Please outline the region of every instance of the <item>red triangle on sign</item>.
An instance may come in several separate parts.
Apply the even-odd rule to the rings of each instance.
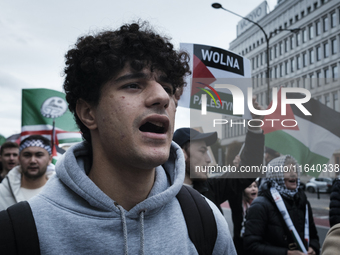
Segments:
[[[193,58],[193,73],[192,88],[191,95],[193,95],[200,91],[201,90],[196,87],[204,87],[201,83],[207,84],[209,85],[215,81],[216,81],[216,78],[214,76],[206,66],[198,57],[194,55]]]
[[[278,93],[278,102],[276,110],[271,114],[266,116],[265,117],[263,121],[264,121],[264,125],[262,127],[264,134],[270,133],[279,130],[299,130],[299,128],[297,124],[295,127],[296,122],[294,114],[290,105],[286,105],[286,115],[281,115],[281,87]],[[272,102],[271,102],[267,109],[270,109],[272,105]]]

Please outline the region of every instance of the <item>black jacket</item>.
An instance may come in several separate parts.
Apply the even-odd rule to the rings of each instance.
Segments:
[[[242,198],[242,191],[246,188],[253,182],[254,182],[259,173],[254,173],[251,178],[223,178],[212,178],[205,181],[194,181],[194,188],[213,202],[222,211],[220,204],[228,200],[231,209],[234,233],[234,244],[239,254],[242,253],[238,250],[242,248],[242,241],[240,238],[240,233],[242,226],[243,217]],[[241,155],[241,162],[242,166],[259,166],[263,163],[264,143],[264,135],[251,132],[247,132],[244,149]],[[242,177],[248,177],[243,174],[238,176]]]
[[[244,247],[247,253],[248,254],[257,255],[286,255],[287,253],[289,244],[294,243],[294,241],[283,218],[276,205],[270,193],[270,183],[264,183],[263,188],[259,195],[252,203],[247,214],[244,241]],[[282,196],[284,202],[288,212],[295,227],[300,236],[301,240],[304,240],[304,229],[306,204],[308,204],[309,221],[310,239],[309,246],[313,248],[317,255],[320,253],[320,246],[317,231],[315,226],[311,207],[303,190],[299,189],[298,193],[291,199]]]
[[[340,179],[335,179],[333,183],[332,190],[330,197],[330,204],[329,217],[330,227],[331,227],[339,223],[340,223]]]

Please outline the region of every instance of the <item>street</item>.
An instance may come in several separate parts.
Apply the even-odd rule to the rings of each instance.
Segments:
[[[318,194],[316,193],[310,193],[306,191],[306,195],[312,207],[315,224],[317,228],[318,233],[320,242],[320,246],[321,248],[325,238],[325,237],[329,229],[329,210],[330,194],[328,193],[320,193],[318,199]],[[233,233],[233,224],[231,218],[231,212],[229,206],[227,202],[222,204],[222,207],[225,218],[227,220],[231,234]]]

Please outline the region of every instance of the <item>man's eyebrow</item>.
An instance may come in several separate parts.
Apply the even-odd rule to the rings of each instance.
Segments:
[[[145,78],[149,77],[148,76],[147,74],[143,73],[130,73],[120,76],[113,81],[116,82],[120,82],[132,79]]]
[[[146,79],[150,77],[150,74],[146,74],[142,72],[139,72],[135,73],[129,73],[121,76],[115,79],[114,82],[120,82],[133,79]],[[158,81],[166,83],[171,83],[169,79],[166,75],[161,75],[157,77],[156,76],[156,80],[160,80]]]
[[[170,79],[165,75],[160,75],[158,78],[159,81],[167,83],[171,83]]]

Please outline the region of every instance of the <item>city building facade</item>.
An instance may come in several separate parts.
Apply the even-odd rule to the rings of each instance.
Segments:
[[[298,87],[308,89],[311,93],[312,97],[336,111],[340,112],[340,81],[339,77],[340,67],[340,0],[278,0],[277,4],[273,10],[265,15],[257,22],[264,30],[269,38],[269,75],[270,87]],[[229,50],[248,58],[251,62],[252,70],[253,92],[260,104],[265,107],[268,105],[267,94],[267,42],[264,34],[256,24],[249,23],[242,33],[238,33],[237,38],[230,43]],[[235,140],[243,141],[245,132],[244,127],[235,128],[225,125],[222,131],[223,139],[221,144],[226,145]],[[331,163],[340,163],[340,150],[334,153]],[[299,29],[293,33],[293,29]],[[271,89],[269,101],[271,101]]]

